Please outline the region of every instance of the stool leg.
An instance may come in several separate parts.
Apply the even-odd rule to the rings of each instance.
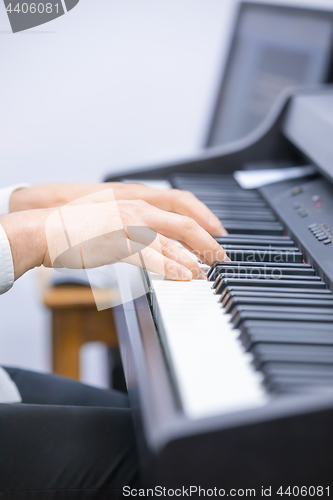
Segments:
[[[79,310],[67,309],[54,309],[52,321],[53,323],[53,372],[57,374],[69,377],[78,380],[80,379],[80,372],[79,355],[82,342],[82,338],[81,334],[82,328],[81,322],[82,318]]]

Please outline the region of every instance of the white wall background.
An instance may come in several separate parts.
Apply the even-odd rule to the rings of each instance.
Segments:
[[[129,167],[150,166],[195,152],[202,144],[224,60],[236,0],[81,0],[75,9],[49,24],[12,35],[2,1],[0,8],[0,186],[21,182],[39,183],[58,181],[97,182],[108,173]],[[14,288],[0,300],[0,363],[48,371],[50,367],[49,317],[40,304],[34,272],[30,272],[16,283]],[[333,0],[293,1],[284,0],[283,3],[333,6]]]

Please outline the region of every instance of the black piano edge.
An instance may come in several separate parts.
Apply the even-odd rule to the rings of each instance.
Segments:
[[[174,391],[174,384],[170,382],[171,373],[159,340],[159,335],[152,317],[147,294],[137,299],[115,307],[113,311],[120,343],[138,443],[144,476],[146,483],[178,484],[192,484],[195,478],[198,485],[204,469],[205,473],[202,481],[214,481],[214,485],[221,482],[221,471],[212,470],[208,475],[204,466],[206,453],[197,450],[209,445],[209,456],[222,465],[225,455],[229,457],[229,462],[224,464],[227,475],[222,482],[225,487],[231,479],[237,484],[234,467],[245,460],[244,447],[254,448],[266,451],[258,458],[266,457],[269,473],[265,475],[273,485],[281,480],[281,450],[285,447],[290,456],[283,458],[291,467],[296,458],[301,466],[297,471],[307,470],[306,476],[300,474],[299,481],[310,478],[308,460],[316,471],[316,480],[327,480],[332,471],[326,467],[331,460],[333,440],[333,390],[318,395],[314,390],[305,395],[274,396],[274,400],[261,407],[222,415],[190,420],[182,413],[177,395]],[[191,461],[188,477],[177,478],[177,461],[180,465],[183,460]],[[252,478],[243,475],[244,484],[261,484],[260,475],[258,470]],[[175,465],[172,471],[163,464],[170,464],[170,454]],[[307,450],[307,455],[299,454],[303,448]],[[298,475],[294,472],[294,485]],[[314,433],[314,427],[319,431]],[[282,476],[288,478],[287,473]]]

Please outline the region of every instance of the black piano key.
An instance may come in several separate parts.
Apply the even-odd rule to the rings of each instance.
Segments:
[[[226,312],[231,313],[234,309],[241,305],[265,306],[265,305],[269,306],[300,307],[312,308],[310,307],[329,309],[333,309],[333,302],[331,301],[308,299],[294,299],[263,297],[235,297],[230,299],[224,307]]]
[[[173,186],[179,188],[180,184],[182,187],[182,189],[186,189],[186,186],[193,185],[201,185],[205,183],[211,183],[215,186],[217,183],[226,184],[231,184],[236,187],[240,187],[232,175],[224,174],[210,174],[186,173],[180,174],[173,174],[170,179]]]
[[[315,379],[310,376],[306,377],[288,377],[280,376],[270,380],[271,379],[264,380],[264,383],[268,390],[268,391],[281,394],[299,393],[306,388],[309,390],[309,388],[316,388],[317,393],[319,388],[331,388],[333,384],[333,378],[328,377],[319,379],[317,378]]]
[[[239,186],[233,182],[229,180],[219,179],[213,180],[209,180],[203,179],[200,181],[196,180],[194,181],[188,180],[190,181],[177,181],[177,188],[179,189],[190,190],[202,187],[209,188],[213,190],[218,192],[219,190],[228,188],[231,190],[235,190],[239,191]]]
[[[314,378],[323,378],[330,377],[333,381],[333,366],[329,364],[314,364],[302,363],[268,362],[263,366],[263,370],[266,375],[271,378],[278,376],[286,376],[294,377],[292,376],[305,377],[310,376]]]
[[[316,282],[322,282],[320,277],[315,276],[289,275],[261,274],[256,276],[246,275],[242,273],[237,274],[232,272],[219,272],[212,286],[216,294],[221,294],[221,288],[224,289],[226,280],[241,280],[249,286],[251,286],[254,281],[256,286],[257,281],[261,286],[274,286],[275,281],[277,283],[281,281],[287,281],[291,283],[294,281],[301,282],[299,281]]]
[[[226,273],[230,274],[231,276],[236,275],[243,275],[247,278],[254,278],[262,276],[274,276],[277,280],[281,275],[288,276],[303,276],[310,277],[315,276],[315,271],[310,268],[301,269],[292,267],[280,268],[276,267],[272,267],[268,264],[261,267],[254,267],[250,266],[246,267],[236,266],[222,266],[216,267],[212,273],[210,273],[209,278],[210,281],[215,281],[219,274]]]
[[[250,212],[242,214],[238,214],[234,212],[229,212],[221,210],[211,210],[221,221],[227,220],[234,221],[247,221],[270,222],[274,222],[278,219],[273,215],[255,215]]]
[[[300,253],[298,248],[294,246],[290,247],[279,246],[269,245],[260,245],[232,244],[227,244],[222,247],[226,250],[231,251],[241,251],[239,252],[251,250],[258,252],[277,252],[294,254],[295,253]]]
[[[237,201],[241,202],[241,205],[234,207],[238,208],[241,206],[245,206],[245,202],[252,203],[262,202],[261,198],[257,196],[249,195],[245,198],[242,193],[230,189],[226,191],[215,190],[209,187],[202,189],[191,189],[191,191],[198,199],[207,203],[216,205],[221,202],[225,203],[229,201],[234,203]],[[260,205],[261,208],[267,208],[267,205],[264,206]]]
[[[283,243],[283,246],[285,246],[291,242],[294,247],[294,243],[292,239],[288,236],[277,236],[255,235],[251,235],[251,236],[244,234],[233,234],[231,235],[227,235],[214,237],[219,241],[220,239],[222,240],[226,240],[226,242],[229,240],[237,239],[242,241],[244,240],[251,239],[249,240],[256,242],[254,243],[259,243],[264,240],[275,241],[273,242]]]
[[[250,228],[254,232],[250,234],[266,235],[266,236],[271,234],[267,231],[281,231],[276,236],[282,236],[284,228],[280,222],[267,222],[247,221],[243,223],[234,221],[228,221],[227,218],[224,222],[225,226],[230,225],[234,226],[235,228],[239,227],[241,233],[245,234],[244,229]],[[262,233],[261,230],[266,230],[268,233]],[[271,235],[274,236],[276,232],[272,232]],[[255,232],[257,228],[258,232],[256,234]]]
[[[225,207],[220,207],[216,204],[214,208],[215,212],[217,213],[221,211],[221,212],[233,214],[241,216],[244,216],[250,214],[254,216],[275,216],[275,214],[268,208],[261,208],[259,209],[255,207],[245,207],[247,208],[242,207],[238,209],[236,208],[228,209]]]
[[[283,346],[279,344],[257,344],[251,351],[254,357],[254,365],[258,368],[268,362],[291,363],[327,364],[333,366],[333,346],[316,346],[304,345],[300,346],[296,345],[291,345]]]
[[[265,275],[271,275],[277,278],[282,275],[314,276],[315,276],[315,270],[311,268],[303,268],[295,267],[292,263],[284,267],[275,266],[273,267],[268,263],[264,263],[260,266],[253,267],[251,263],[246,266],[225,266],[221,265],[216,267],[209,277],[211,281],[218,276],[218,274],[223,272],[230,273],[244,274],[250,278],[253,277]]]
[[[308,294],[323,295],[332,296],[332,292],[325,288],[320,289],[308,288],[303,288],[300,290],[296,288],[291,288],[283,287],[274,289],[274,288],[269,289],[265,287],[255,287],[255,288],[247,286],[227,286],[222,292],[220,297],[220,301],[222,301],[226,295],[231,292],[261,292],[268,293],[266,292],[275,293],[288,293],[297,294],[301,292],[303,294]]]
[[[215,191],[208,187],[204,187],[200,188],[192,188],[191,191],[197,198],[206,197],[211,200],[213,199],[222,200],[228,200],[230,199],[235,200],[239,199],[245,201],[261,200],[259,193],[255,192],[249,192],[245,193],[241,191],[230,189],[226,190],[220,189]]]
[[[263,246],[286,247],[294,247],[294,243],[291,239],[287,239],[282,240],[277,237],[265,237],[263,236],[261,240],[245,234],[243,238],[238,237],[240,235],[231,235],[229,236],[215,237],[216,241],[222,246],[227,245],[248,245]]]
[[[322,314],[332,317],[332,324],[333,322],[333,312],[330,308],[326,308],[314,307],[316,306],[306,308],[305,310],[301,307],[294,306],[290,306],[258,305],[238,305],[232,314],[235,315],[239,313],[246,312],[269,313],[267,312],[281,314],[282,316],[285,314],[303,314],[307,316]]]
[[[250,267],[252,268],[266,266],[278,268],[289,268],[291,267],[295,269],[312,269],[310,265],[306,263],[293,263],[292,265],[288,263],[280,263],[272,262],[268,264],[257,262],[247,262],[239,261],[225,262],[215,261],[207,273],[207,277],[209,277],[216,267],[221,267],[225,268],[230,267]]]
[[[279,312],[248,311],[247,311],[241,311],[231,319],[236,329],[241,327],[242,322],[250,320],[277,322],[277,321],[292,322],[301,322],[324,323],[328,323],[333,329],[333,320],[332,315],[326,314],[304,314],[304,310],[302,313],[296,313],[286,312],[282,314]]]
[[[275,391],[278,389],[280,384],[289,385],[297,383],[305,385],[327,385],[328,383],[333,381],[333,374],[332,365],[328,364],[295,363],[268,362],[261,366],[261,369],[264,375],[264,384],[269,388]]]
[[[222,272],[216,269],[217,277],[213,284],[212,288],[217,288],[219,282],[225,278],[229,278],[242,279],[248,281],[259,280],[276,281],[287,280],[292,281],[297,280],[301,281],[318,282],[323,282],[319,276],[313,275],[289,274],[284,274],[281,269],[282,274],[277,274],[265,273],[265,271],[259,273],[253,274],[235,271],[226,269],[228,270]],[[260,268],[257,269],[260,270]]]
[[[314,331],[303,329],[281,329],[275,328],[268,330],[264,328],[253,328],[241,332],[239,339],[240,339],[247,350],[251,349],[255,344],[260,343],[292,344],[330,345],[333,346],[333,331]]]
[[[262,283],[266,286],[266,281],[272,283],[270,282],[288,281],[292,282],[295,281],[302,282],[302,281],[318,283],[323,283],[320,277],[316,276],[290,275],[280,275],[262,274],[254,276],[248,275],[248,276],[241,273],[238,274],[226,271],[228,272],[218,274],[217,277],[212,286],[213,289],[215,289],[217,294],[221,293],[219,290],[222,285],[226,279],[241,279],[248,282],[256,281],[260,281],[260,287]]]
[[[257,209],[267,208],[267,204],[262,200],[246,200],[242,201],[241,199],[235,200],[230,199],[225,201],[219,197],[215,198],[209,197],[199,197],[200,201],[201,201],[213,211],[218,208],[224,208],[229,209],[236,208],[234,209],[242,208],[246,209],[247,208],[259,208]]]
[[[225,228],[230,234],[242,232],[244,234],[251,234],[274,235],[282,235],[283,231],[283,227],[280,223],[276,222],[268,223],[249,223],[251,222],[245,223],[233,221],[225,220],[224,219],[223,224]]]
[[[266,331],[273,330],[279,330],[277,331],[287,330],[321,332],[327,332],[332,333],[332,323],[318,323],[309,321],[305,322],[289,321],[281,321],[277,322],[260,320],[249,320],[243,322],[240,327],[241,332],[245,332],[252,330],[265,329]]]
[[[296,292],[297,293],[282,293],[278,290],[274,292],[259,292],[255,291],[251,292],[239,292],[235,291],[229,292],[224,295],[223,300],[219,300],[224,308],[232,298],[260,298],[283,299],[295,299],[300,301],[303,300],[311,300],[316,301],[321,300],[333,304],[333,295],[325,294],[308,294]]]
[[[201,182],[199,183],[212,181],[216,184],[216,181],[231,182],[238,186],[239,185],[232,174],[202,173],[176,173],[171,175],[171,179],[172,183],[177,182]]]
[[[259,249],[261,250],[253,250],[249,249],[237,250],[225,249],[228,256],[232,261],[242,260],[248,263],[255,262],[275,262],[296,263],[300,263],[303,261],[303,257],[302,253],[298,251],[288,250],[289,251],[267,249],[267,250]]]
[[[266,278],[268,279],[255,279],[233,278],[224,278],[219,282],[218,286],[215,290],[215,294],[220,294],[229,286],[241,286],[266,288],[304,288],[325,289],[325,283],[321,281],[310,280],[274,279]]]

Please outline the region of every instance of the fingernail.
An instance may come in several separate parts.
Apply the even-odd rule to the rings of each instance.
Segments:
[[[201,280],[207,280],[207,276],[203,273],[200,273],[197,277],[196,279]]]
[[[190,281],[192,278],[193,277],[191,271],[188,270],[184,268],[182,268],[180,272],[180,279],[186,281]]]
[[[224,262],[228,262],[232,260],[226,255],[228,254],[225,254],[225,256],[223,260]]]

